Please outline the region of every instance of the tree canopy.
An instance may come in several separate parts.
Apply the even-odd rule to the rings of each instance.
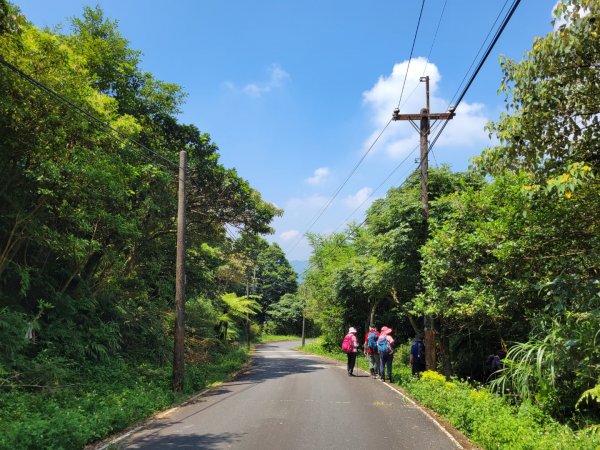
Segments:
[[[178,174],[177,170],[178,152],[188,151],[188,177],[186,283],[189,310],[188,333],[196,338],[238,339],[239,333],[220,334],[220,324],[230,321],[229,330],[241,329],[243,321],[237,312],[256,312],[263,316],[268,305],[296,289],[295,276],[281,250],[262,241],[256,264],[261,280],[253,294],[260,295],[261,303],[245,297],[221,276],[226,266],[235,264],[235,253],[249,253],[243,236],[257,240],[259,235],[271,233],[270,221],[282,211],[267,202],[233,169],[224,167],[219,160],[219,149],[208,134],[177,119],[186,95],[180,86],[159,80],[141,67],[142,52],[132,48],[115,21],[106,18],[101,8],[85,8],[82,16],[71,19],[69,32],[41,30],[28,23],[16,8],[4,1],[0,2],[0,53],[5,64],[0,66],[0,131],[1,141],[0,228],[0,379],[34,377],[32,367],[50,367],[70,361],[76,364],[123,355],[169,362],[174,296],[174,273]],[[236,240],[228,230],[236,230]],[[51,383],[51,378],[35,382]]]

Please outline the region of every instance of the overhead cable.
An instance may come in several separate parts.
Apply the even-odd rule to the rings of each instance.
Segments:
[[[397,108],[399,109],[401,104],[403,94],[410,66],[412,59],[414,48],[416,41],[420,25],[420,23],[425,3],[425,0],[423,0],[422,3],[415,31],[412,44],[409,58],[405,75],[403,82],[402,88]]]
[[[328,202],[320,211],[305,230],[301,233],[299,237],[290,248],[286,253],[293,251],[297,246],[304,238],[305,234],[309,231],[325,212],[327,210],[343,188],[344,187],[366,157],[369,154],[392,121],[391,118],[372,143],[368,149],[359,160],[355,165],[349,174],[344,181],[338,188]]]
[[[482,57],[472,75],[460,94],[454,105],[455,111],[461,102],[475,79],[499,38],[506,27],[509,21],[519,4],[521,0],[514,0],[512,5],[506,16],[504,18],[502,23],[496,32],[485,53]],[[445,121],[442,127],[432,141],[428,148],[428,154],[434,146],[449,121]]]
[[[42,91],[54,98],[59,100],[85,118],[89,121],[100,125],[110,130],[124,140],[132,143],[163,161],[174,168],[178,168],[178,164],[166,158],[159,153],[149,148],[138,141],[111,126],[109,123],[97,117],[84,109],[72,101],[27,74],[19,68],[5,60],[1,55],[0,58],[0,64],[9,69]]]

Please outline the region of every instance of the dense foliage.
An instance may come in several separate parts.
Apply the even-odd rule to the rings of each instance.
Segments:
[[[173,325],[178,173],[178,153],[188,151],[186,289],[187,298],[186,357],[192,369],[211,360],[210,355],[223,352],[224,345],[257,332],[257,326],[248,323],[257,315],[261,324],[267,308],[285,294],[296,291],[296,276],[279,247],[267,243],[260,235],[272,232],[269,223],[281,211],[267,201],[233,170],[221,165],[217,145],[194,125],[180,124],[177,118],[186,96],[179,86],[159,80],[141,68],[141,52],[134,50],[120,33],[116,22],[105,18],[100,8],[85,8],[82,17],[72,19],[68,33],[35,28],[10,3],[0,0],[0,119],[0,335],[0,384],[3,406],[22,395],[44,398],[85,394],[87,384],[75,393],[65,388],[79,373],[94,374],[93,368],[122,358],[127,369],[115,369],[115,380],[140,363],[162,372],[170,370]],[[100,429],[111,432],[112,425]]]
[[[195,365],[188,365],[186,372],[185,389],[183,394],[175,394],[171,388],[171,372],[169,367],[159,367],[146,363],[133,365],[119,358],[87,368],[69,384],[48,389],[43,393],[12,390],[0,395],[0,449],[37,449],[41,448],[80,449],[87,443],[98,441],[140,421],[157,411],[163,410],[191,394],[208,386],[212,383],[225,380],[232,372],[240,369],[247,359],[247,353],[242,349],[237,349]]]
[[[493,377],[492,387],[516,404],[532,402],[554,417],[582,427],[597,425],[600,415],[600,345],[600,180],[600,103],[600,4],[593,0],[570,0],[556,6],[555,31],[537,40],[521,62],[505,59],[501,61],[504,74],[500,90],[506,94],[507,112],[488,128],[499,144],[484,151],[467,173],[451,174],[446,168],[430,170],[431,218],[427,234],[419,212],[420,204],[417,173],[370,207],[364,228],[350,227],[345,234],[312,238],[314,251],[307,281],[313,288],[318,318],[332,327],[324,343],[337,346],[345,327],[373,321],[373,301],[380,301],[375,323],[394,326],[400,339],[420,332],[423,316],[435,318],[438,361],[441,372],[488,381],[486,357],[495,352],[505,357],[503,369]],[[379,273],[376,283],[369,274]]]

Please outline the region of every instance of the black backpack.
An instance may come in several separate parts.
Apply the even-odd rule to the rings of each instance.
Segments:
[[[416,347],[417,351],[416,360],[420,363],[425,363],[425,347],[423,342],[421,341],[417,341],[416,343]]]

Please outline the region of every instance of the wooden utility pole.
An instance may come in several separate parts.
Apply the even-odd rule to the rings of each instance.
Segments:
[[[424,232],[423,241],[427,241],[428,233],[429,203],[428,194],[428,136],[431,130],[431,120],[451,120],[454,116],[454,109],[450,108],[448,112],[444,113],[430,113],[429,76],[419,78],[426,83],[426,107],[421,109],[420,114],[400,114],[398,109],[394,110],[392,120],[396,121],[401,120],[408,120],[411,124],[420,134],[420,158],[421,190],[422,208],[421,212],[424,225]],[[424,316],[424,341],[426,352],[426,366],[428,370],[434,370],[436,365],[435,356],[435,337],[433,316]],[[414,123],[418,120],[421,122],[419,127]]]
[[[245,324],[246,344],[247,348],[250,348],[250,327],[249,314],[247,311],[246,316]],[[248,302],[250,293],[249,281],[247,278],[246,283],[246,299]]]
[[[306,346],[305,345],[305,323],[306,309],[307,297],[306,286],[304,286],[303,292],[304,296],[303,307],[302,328],[302,347]]]
[[[186,245],[185,241],[186,223],[185,207],[186,203],[186,171],[187,155],[186,151],[180,151],[179,174],[178,197],[177,232],[176,275],[176,311],[174,341],[173,380],[173,390],[180,393],[183,389],[184,371],[184,323],[185,301],[185,261]]]

